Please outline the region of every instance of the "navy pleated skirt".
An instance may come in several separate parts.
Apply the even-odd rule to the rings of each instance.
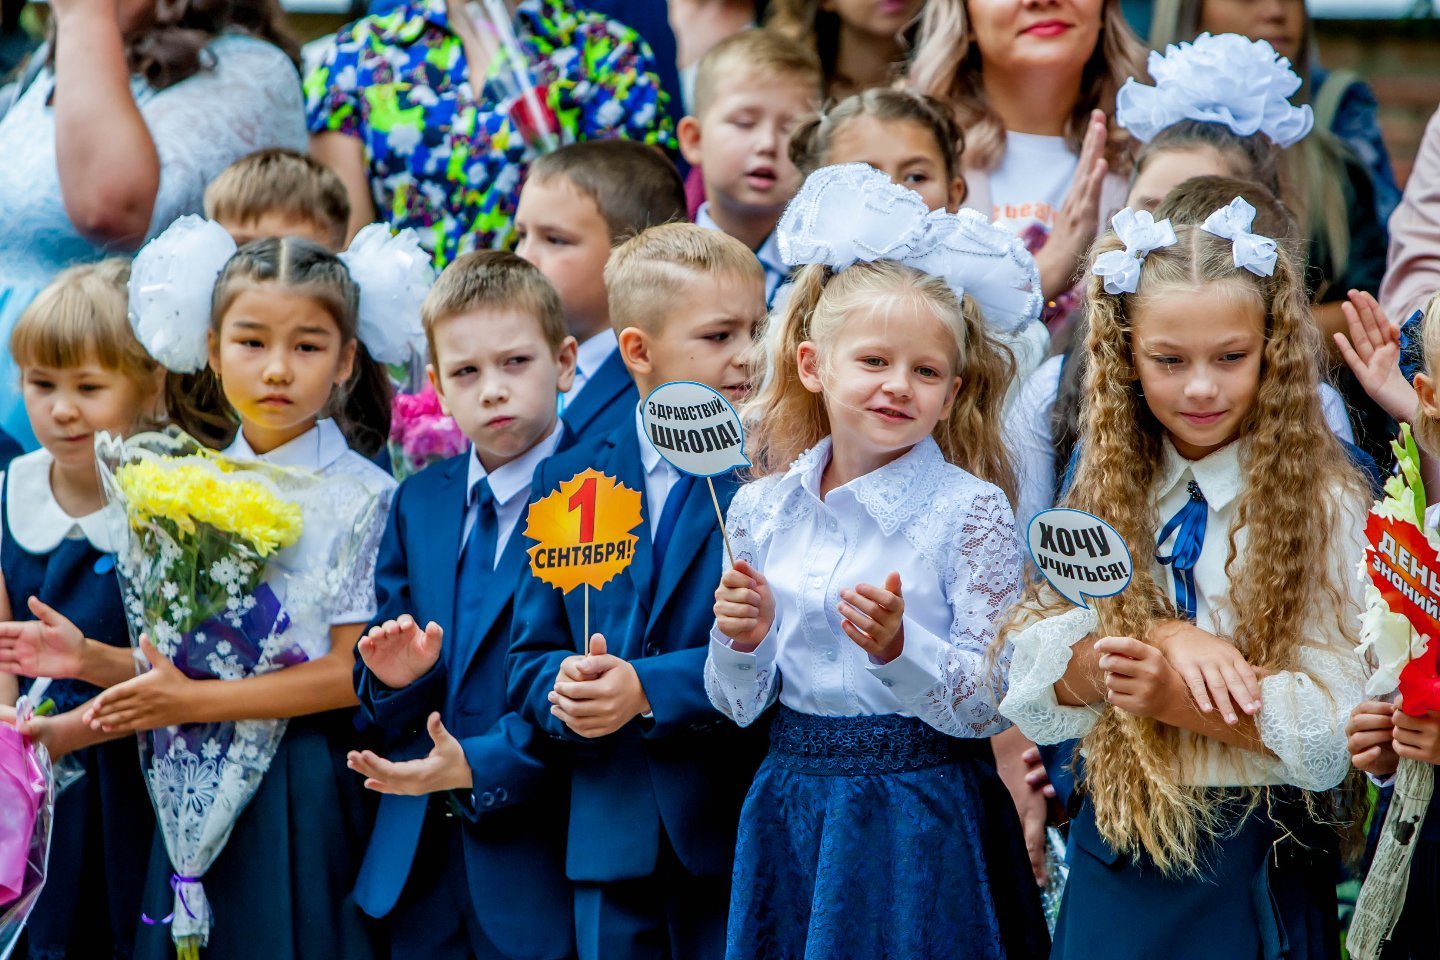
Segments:
[[[914,718],[895,716],[819,717],[781,707],[772,726],[770,751],[757,774],[742,808],[727,936],[727,957],[736,960],[863,960],[965,957],[970,960],[1043,958],[1049,950],[1045,922],[1012,800],[997,776],[988,741],[948,737]]]
[[[1070,826],[1068,856],[1069,876],[1056,928],[1052,960],[1313,960],[1338,960],[1340,953],[1336,890],[1340,862],[1338,834],[1333,828],[1312,822],[1299,791],[1287,787],[1270,789],[1270,802],[1246,813],[1236,794],[1219,802],[1234,811],[1232,821],[1202,854],[1202,874],[1164,877],[1147,857],[1136,860],[1118,855],[1098,833],[1091,805],[1086,799]]]

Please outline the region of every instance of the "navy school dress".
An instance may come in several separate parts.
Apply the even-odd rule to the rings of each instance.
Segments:
[[[32,960],[130,958],[140,914],[139,892],[154,827],[154,815],[140,769],[136,742],[129,737],[71,753],[85,773],[56,797],[47,881],[25,930]],[[17,458],[5,475],[0,563],[14,619],[33,620],[26,600],[34,595],[65,614],[91,639],[128,649],[130,642],[112,553],[100,550],[87,537],[66,537],[76,523],[65,516],[49,492],[49,455],[43,449]],[[56,680],[46,695],[55,701],[57,713],[78,707],[100,691],[76,680]],[[82,522],[105,545],[109,545],[98,513]],[[17,481],[24,495],[14,492]]]
[[[1251,960],[1337,960],[1341,956],[1335,884],[1340,865],[1339,838],[1334,828],[1314,821],[1297,787],[1271,787],[1259,807],[1248,811],[1239,790],[1223,791],[1217,838],[1201,851],[1201,874],[1164,877],[1146,856],[1135,859],[1120,855],[1099,835],[1090,801],[1083,801],[1070,829],[1067,859],[1069,874],[1054,937],[1052,960],[1211,960],[1224,957]]]

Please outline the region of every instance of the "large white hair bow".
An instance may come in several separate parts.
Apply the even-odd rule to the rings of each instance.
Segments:
[[[1043,301],[1038,271],[1033,257],[1018,238],[971,209],[952,214],[944,210],[931,211],[914,191],[893,183],[887,175],[862,162],[823,167],[809,175],[777,224],[777,239],[782,259],[789,267],[820,263],[838,272],[859,261],[894,260],[945,280],[958,297],[968,294],[978,303],[989,325],[1001,333],[1014,333],[1039,317]]]
[[[1117,94],[1116,122],[1142,142],[1147,142],[1168,126],[1185,119],[1221,123],[1240,137],[1262,133],[1283,149],[1302,139],[1313,128],[1313,114],[1309,105],[1293,106],[1288,99],[1301,87],[1301,78],[1266,40],[1253,41],[1238,34],[1211,35],[1204,32],[1191,43],[1167,46],[1164,54],[1152,51],[1146,64],[1155,86],[1145,85],[1130,77]]]
[[[1241,197],[1236,197],[1226,206],[1210,214],[1201,225],[1202,230],[1232,242],[1232,255],[1235,267],[1245,269],[1258,276],[1268,277],[1272,275],[1278,258],[1278,246],[1275,240],[1249,232],[1256,214],[1255,208]]]
[[[1169,218],[1156,223],[1149,211],[1124,208],[1115,214],[1111,221],[1114,232],[1125,245],[1124,251],[1112,250],[1098,256],[1091,271],[1104,279],[1104,291],[1109,294],[1134,293],[1138,287],[1143,260],[1154,250],[1174,245],[1178,240]]]
[[[187,214],[142,248],[133,261],[129,286],[129,317],[137,338],[155,360],[172,372],[193,373],[203,368],[207,359],[213,290],[219,275],[238,247],[220,224]],[[434,271],[413,230],[404,230],[392,237],[388,226],[379,222],[361,229],[348,250],[339,256],[359,289],[358,337],[375,360],[396,365],[425,354],[425,342],[419,306],[434,280]]]

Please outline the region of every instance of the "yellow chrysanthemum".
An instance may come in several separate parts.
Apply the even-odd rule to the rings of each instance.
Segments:
[[[300,506],[281,497],[266,485],[228,470],[223,474],[214,468],[224,462],[185,456],[167,461],[142,460],[124,465],[116,473],[116,480],[124,496],[131,522],[138,526],[154,520],[168,520],[184,535],[193,535],[199,523],[249,542],[261,557],[292,544],[299,538],[304,523]]]

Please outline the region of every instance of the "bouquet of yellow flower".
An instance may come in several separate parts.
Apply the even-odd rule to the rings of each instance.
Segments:
[[[97,460],[117,534],[116,562],[133,640],[146,633],[158,651],[191,679],[240,679],[310,660],[299,634],[324,635],[323,607],[306,601],[295,583],[323,583],[334,576],[335,555],[298,557],[307,514],[301,505],[323,503],[328,495],[316,476],[252,461],[235,461],[216,454],[180,432],[121,438],[102,436],[97,442]],[[258,787],[286,728],[283,719],[182,725],[139,733],[142,767],[173,866],[174,911],[169,919],[180,958],[195,958],[208,939],[211,911],[201,880],[225,844],[237,818]]]

